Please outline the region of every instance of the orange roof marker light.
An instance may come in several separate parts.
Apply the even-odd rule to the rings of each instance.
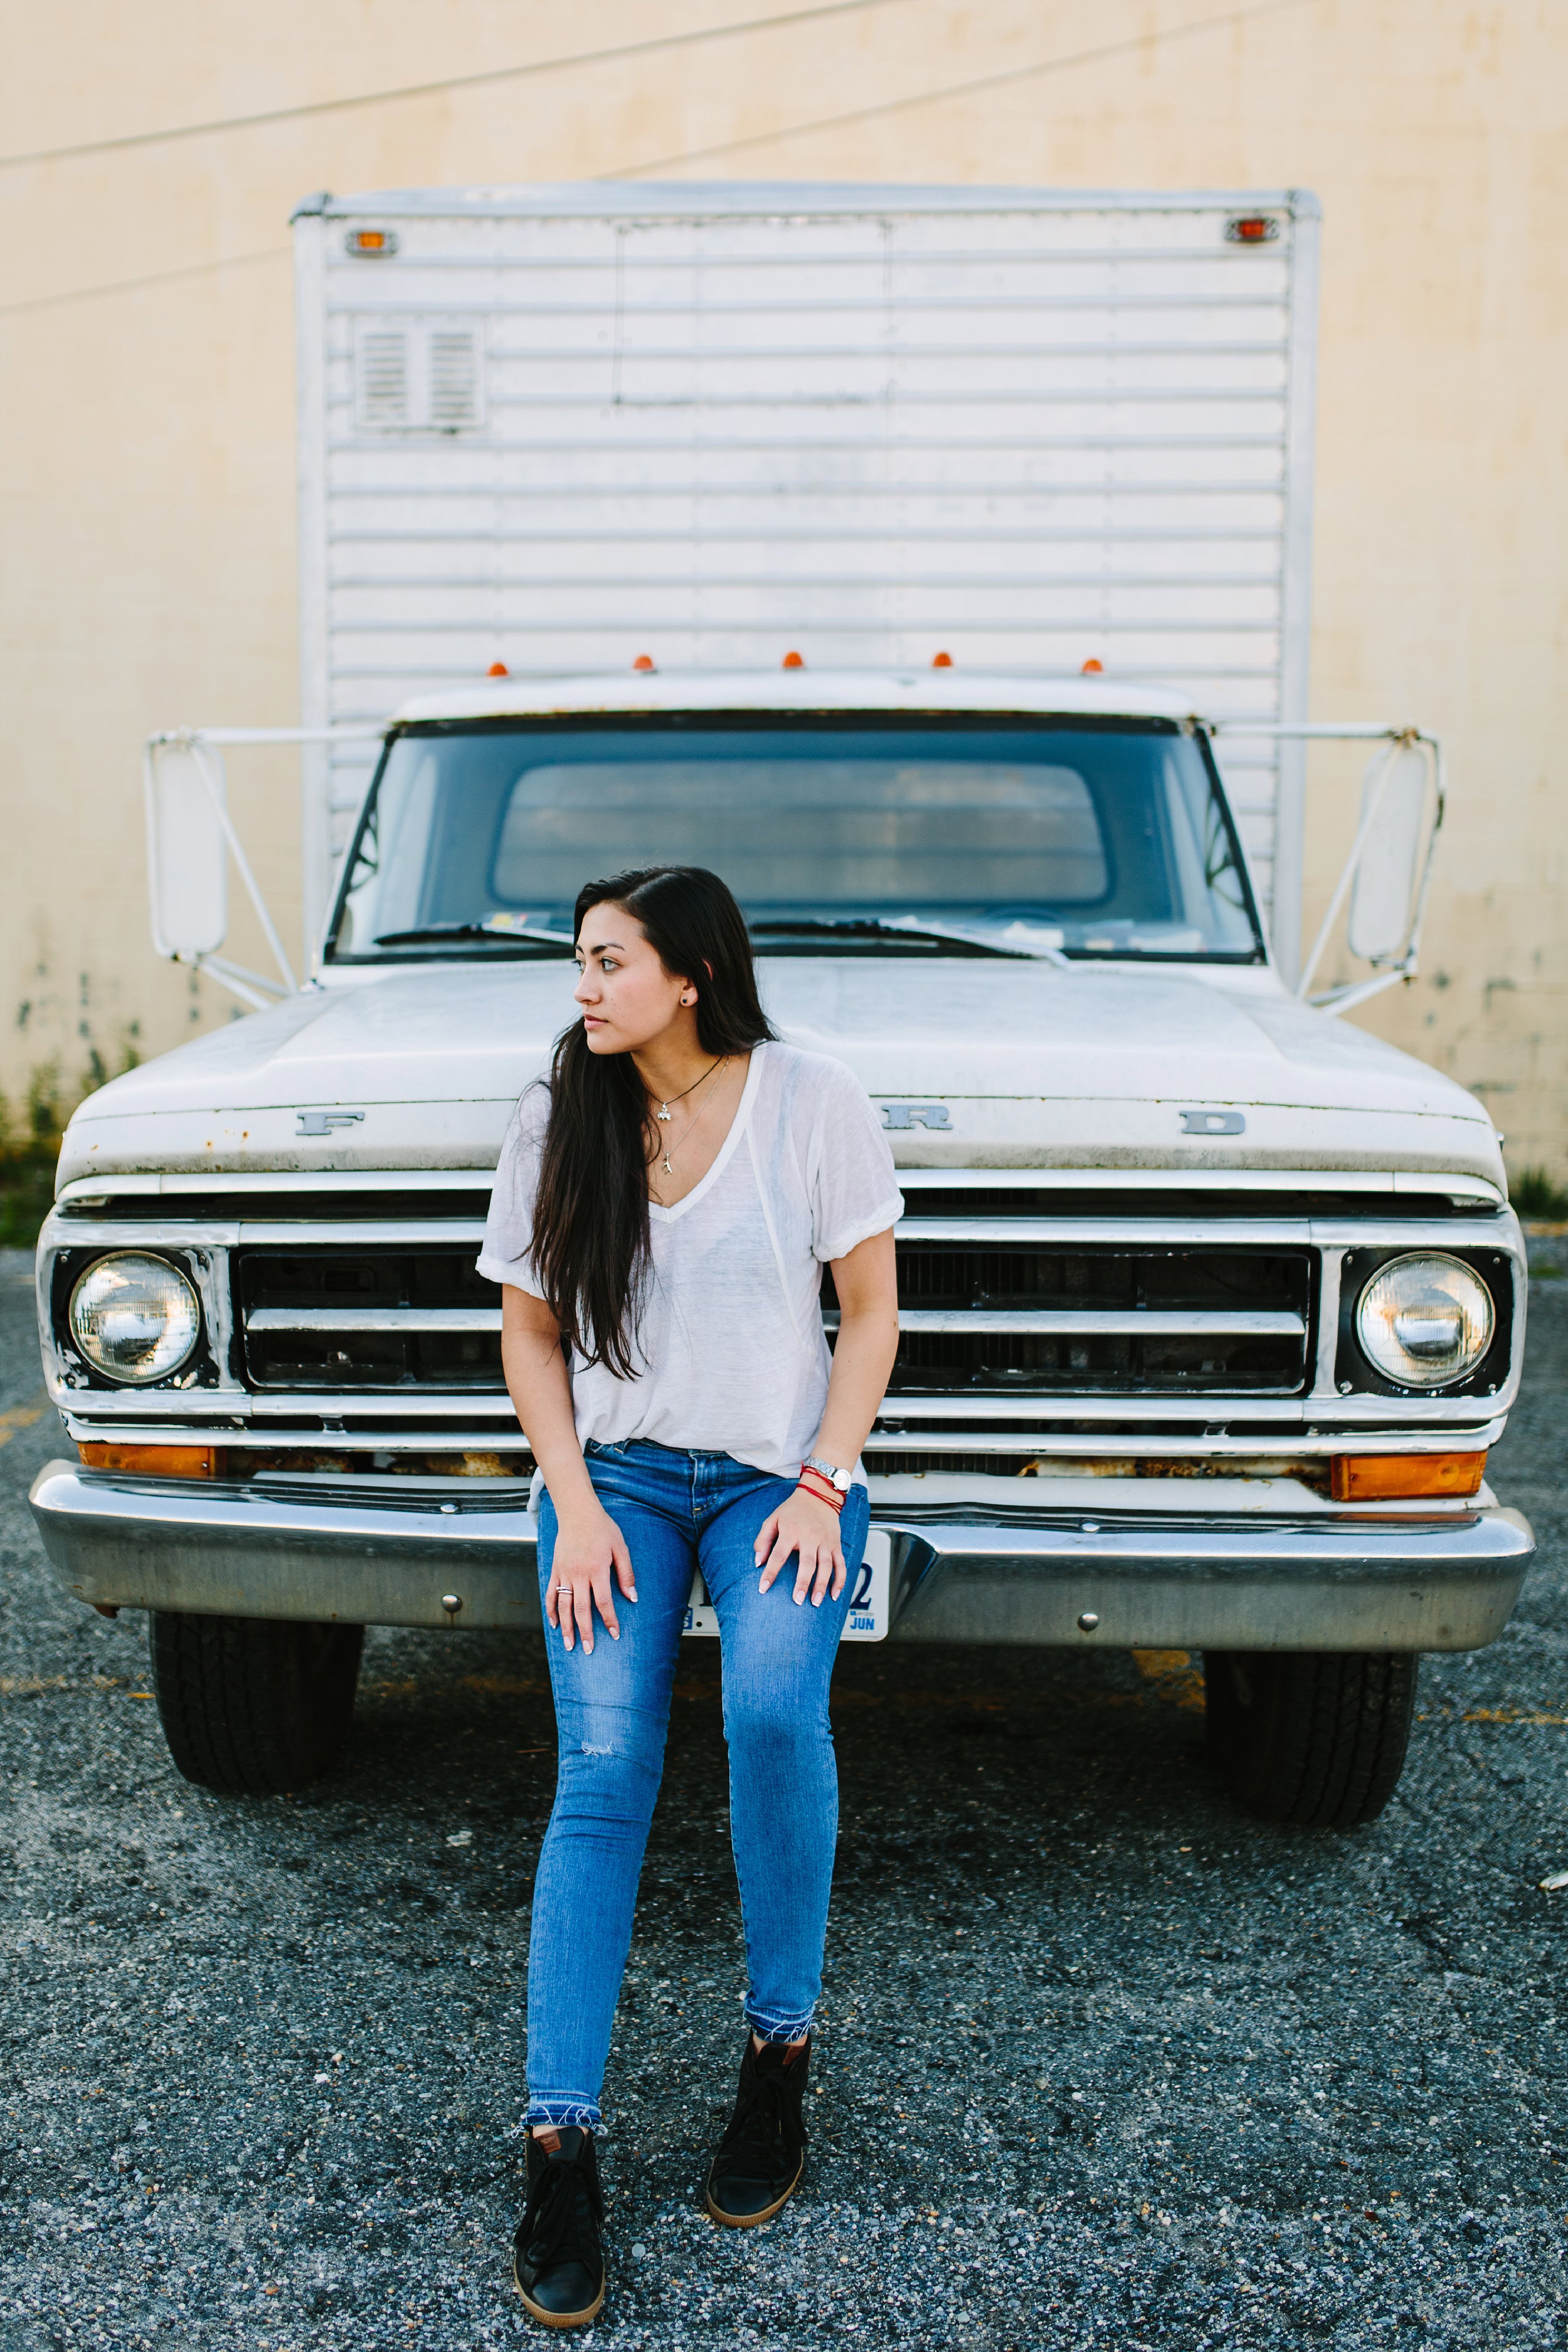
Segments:
[[[497,661],[489,666],[487,676],[491,678],[505,677],[510,675],[507,665],[500,661]]]
[[[798,651],[792,650],[785,653],[781,667],[785,669],[803,669],[805,666],[804,658]]]
[[[633,672],[649,674],[655,673],[657,666],[653,657],[645,652],[637,656],[632,664]]]
[[[933,656],[931,664],[932,668],[949,668],[953,666],[952,655],[944,651],[939,651]]]
[[[351,256],[390,257],[398,251],[398,238],[395,231],[367,228],[349,231],[345,237],[345,249]]]
[[[1226,240],[1234,244],[1252,246],[1276,241],[1280,232],[1278,219],[1266,215],[1251,215],[1234,217],[1227,221],[1225,233]]]
[[[1081,675],[1103,675],[1104,665],[1098,657],[1090,656],[1081,665]]]

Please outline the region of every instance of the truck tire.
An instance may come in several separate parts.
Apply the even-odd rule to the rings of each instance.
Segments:
[[[1205,1656],[1207,1749],[1237,1803],[1259,1819],[1313,1827],[1348,1828],[1375,1819],[1390,1799],[1405,1762],[1419,1660],[1413,1653],[1207,1653]]]
[[[312,1783],[338,1759],[350,1729],[363,1638],[363,1627],[153,1612],[149,1624],[153,1680],[163,1727],[175,1768],[189,1781],[226,1795],[268,1795],[289,1792]]]

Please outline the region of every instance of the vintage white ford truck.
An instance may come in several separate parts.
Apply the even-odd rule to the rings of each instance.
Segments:
[[[85,1603],[150,1611],[156,1695],[180,1770],[219,1790],[295,1789],[330,1762],[348,1732],[364,1625],[525,1628],[538,1623],[527,1452],[500,1377],[500,1297],[473,1267],[502,1129],[571,1014],[570,908],[584,880],[662,859],[716,867],[744,905],[781,1033],[846,1059],[880,1106],[901,1171],[901,1352],[867,1454],[874,1530],[848,1637],[1201,1650],[1212,1748],[1238,1801],[1267,1817],[1343,1826],[1376,1813],[1402,1769],[1418,1653],[1488,1643],[1507,1622],[1533,1547],[1484,1476],[1521,1376],[1525,1263],[1490,1118],[1458,1087],[1333,1016],[1412,972],[1444,787],[1439,749],[1415,729],[1307,720],[1317,203],[1304,191],[1159,194],[701,184],[479,187],[311,197],[297,213],[304,929],[310,979],[299,988],[226,800],[224,749],[278,733],[176,730],[148,747],[153,942],[261,1009],[101,1089],[71,1120],[37,1268],[45,1370],[77,1457],[47,1465],[31,1497],[50,1561]],[[1300,955],[1306,744],[1316,733],[1372,739],[1358,831],[1312,952]],[[229,867],[244,880],[279,969],[276,983],[222,956]],[[1308,1002],[1327,943],[1367,970]]]
[[[70,1122],[37,1270],[48,1387],[80,1454],[39,1475],[32,1504],[56,1571],[85,1602],[150,1610],[158,1701],[181,1769],[218,1788],[297,1787],[342,1744],[365,1624],[521,1628],[538,1624],[528,1449],[501,1384],[499,1295],[473,1269],[493,1165],[510,1109],[572,1014],[571,905],[583,880],[662,856],[723,871],[749,914],[772,1017],[787,1039],[843,1057],[882,1108],[908,1204],[898,1235],[903,1342],[868,1452],[875,1539],[852,1630],[862,1638],[1201,1649],[1212,1743],[1237,1798],[1268,1816],[1344,1824],[1384,1803],[1403,1764],[1418,1652],[1484,1644],[1505,1624],[1533,1547],[1526,1523],[1492,1499],[1483,1471],[1520,1381],[1526,1266],[1490,1118],[1434,1071],[1289,994],[1272,967],[1206,730],[1173,696],[1081,681],[964,677],[951,668],[901,675],[777,673],[492,682],[408,704],[393,725],[345,866],[318,977],[290,997],[109,1084]]]

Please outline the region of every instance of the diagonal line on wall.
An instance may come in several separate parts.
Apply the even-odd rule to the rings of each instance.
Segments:
[[[0,319],[135,291],[231,268],[289,257],[292,247],[282,246],[246,255],[223,257],[134,278],[0,304]]]
[[[668,155],[599,175],[605,181],[629,179],[821,131],[833,130],[976,94],[1030,79],[1074,69],[1315,4],[1315,0],[1252,0],[1252,4],[1190,23],[1144,32],[1089,48],[1039,60],[922,91]]]
[[[820,0],[820,5],[558,57],[448,77],[397,88],[308,102],[242,115],[0,156],[0,170],[78,159],[375,106],[654,54],[867,11],[874,7],[910,5],[910,0]]]

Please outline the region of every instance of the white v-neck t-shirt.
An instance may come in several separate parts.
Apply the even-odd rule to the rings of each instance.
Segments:
[[[638,1376],[626,1380],[574,1354],[570,1367],[578,1439],[608,1445],[640,1439],[679,1450],[722,1452],[765,1473],[794,1475],[818,1432],[831,1366],[819,1308],[822,1265],[892,1226],[903,1210],[889,1145],[862,1085],[843,1063],[772,1041],[753,1049],[740,1105],[713,1165],[688,1196],[669,1208],[649,1202],[651,1252],[636,1326]],[[531,1255],[534,1202],[551,1096],[542,1080],[524,1091],[502,1145],[478,1272],[542,1297]]]

